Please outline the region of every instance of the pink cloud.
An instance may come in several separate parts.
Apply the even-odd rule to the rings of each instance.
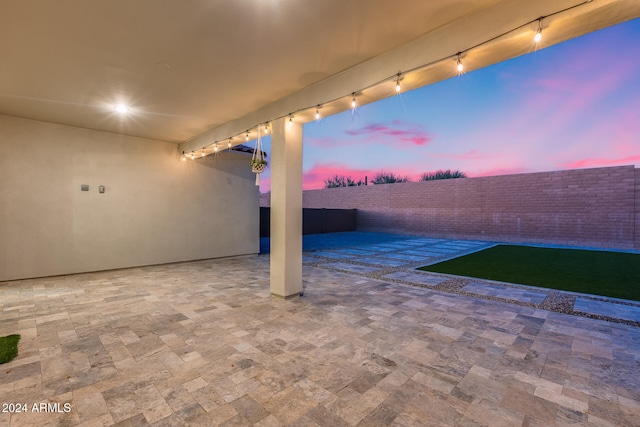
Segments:
[[[409,127],[405,124],[397,120],[393,120],[390,125],[379,123],[374,123],[355,130],[348,130],[344,132],[351,136],[364,136],[366,142],[375,140],[387,143],[406,142],[410,143],[414,145],[422,146],[429,143],[433,140],[433,136],[418,127]]]
[[[324,188],[324,182],[329,179],[337,175],[342,176],[350,177],[356,181],[364,179],[366,175],[370,178],[377,172],[370,169],[358,169],[337,163],[315,164],[310,170],[303,173],[303,190]]]
[[[424,171],[417,171],[409,167],[403,167],[399,168],[395,167],[388,168],[378,167],[374,169],[368,168],[356,168],[340,163],[317,163],[310,169],[303,172],[303,190],[320,189],[325,187],[325,181],[336,176],[350,177],[356,182],[360,180],[364,181],[367,176],[369,183],[376,174],[384,171],[393,173],[403,177],[409,177],[410,180],[417,181]],[[260,192],[263,193],[271,191],[271,182],[270,173],[266,173],[260,176]]]
[[[396,148],[407,143],[412,146],[423,146],[432,142],[434,136],[423,130],[420,125],[412,125],[398,120],[394,120],[389,124],[379,123],[375,123],[353,130],[345,130],[345,137],[335,137],[307,138],[304,142],[317,147],[348,146],[355,146],[374,142]]]
[[[624,165],[635,164],[640,163],[640,155],[635,155],[622,158],[614,159],[592,158],[594,159],[584,159],[572,162],[565,163],[560,165],[561,167],[569,169],[581,168],[600,167],[609,166]]]
[[[631,55],[624,59],[624,64],[617,63],[615,67],[609,67],[606,72],[599,71],[598,67],[593,67],[593,63],[612,63],[613,51],[609,54],[606,49],[594,49],[593,55],[586,55],[582,52],[571,53],[552,71],[544,71],[541,77],[525,81],[516,75],[504,77],[511,79],[512,91],[516,94],[522,94],[522,102],[498,122],[490,126],[487,131],[487,137],[494,135],[501,135],[503,141],[520,141],[523,145],[539,141],[547,141],[562,137],[563,132],[569,127],[577,127],[586,131],[585,136],[590,134],[599,121],[593,120],[584,124],[584,111],[597,111],[607,96],[623,87],[629,82],[633,80],[638,68],[634,63]]]
[[[270,176],[261,176],[260,179],[260,184],[259,191],[262,193],[270,192],[271,188],[271,181]]]
[[[411,180],[416,181],[422,172],[417,172],[413,169],[409,168],[388,168],[362,169],[354,168],[338,163],[320,163],[315,165],[309,170],[303,173],[303,190],[324,188],[326,180],[337,175],[351,178],[355,181],[364,180],[366,176],[370,184],[373,177],[384,170],[403,177],[407,176]]]

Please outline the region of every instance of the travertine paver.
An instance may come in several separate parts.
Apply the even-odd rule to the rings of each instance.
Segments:
[[[538,304],[542,303],[547,296],[546,292],[541,292],[533,291],[527,288],[518,288],[496,285],[492,285],[481,283],[473,282],[461,288],[462,291],[480,295],[493,296],[522,302]]]
[[[396,252],[394,253],[390,253],[380,254],[379,256],[381,257],[393,259],[404,260],[408,262],[410,261],[417,262],[425,261],[427,257],[423,256],[412,255],[405,253],[400,252]]]
[[[399,267],[407,264],[408,262],[404,260],[395,259],[381,258],[358,258],[358,262],[375,265],[380,266],[395,267]]]
[[[376,267],[365,266],[339,262],[330,263],[322,264],[323,267],[327,267],[336,269],[343,270],[350,272],[363,273],[370,273],[375,272],[380,269]]]
[[[69,404],[71,411],[0,413],[0,426],[124,426],[309,425],[332,426],[476,426],[480,425],[547,426],[635,426],[640,418],[640,328],[516,305],[397,284],[311,266],[304,266],[305,297],[288,301],[269,296],[269,256],[252,256],[4,283],[0,284],[0,334],[22,333],[19,357],[0,370],[0,394],[3,402]]]
[[[323,257],[335,259],[354,259],[357,255],[353,254],[337,252],[338,251],[318,251],[314,252],[309,252],[310,255]]]
[[[397,250],[406,249],[407,247],[411,247],[410,241],[401,241],[403,242],[395,243],[388,243],[377,245],[376,248],[383,250]]]
[[[305,253],[304,255],[303,253],[302,259],[303,263],[314,263],[323,261],[321,258],[315,257]]]
[[[621,304],[582,298],[576,298],[574,308],[577,311],[593,314],[606,316],[614,318],[619,318],[633,321],[640,322],[640,307],[623,305]]]
[[[354,255],[363,256],[368,256],[373,255],[377,252],[376,251],[360,249],[339,249],[332,251],[335,253]]]
[[[306,257],[320,267],[304,266],[304,298],[284,301],[269,296],[267,256],[205,261],[0,284],[0,334],[21,332],[20,356],[0,370],[0,395],[5,402],[70,404],[70,412],[0,413],[0,426],[59,425],[259,425],[398,426],[421,425],[457,426],[496,425],[604,425],[631,426],[640,424],[640,328],[495,301],[376,280],[366,275],[387,274],[406,282],[425,280],[446,283],[446,277],[397,269],[360,270],[364,255],[337,264],[318,257]],[[527,288],[499,286],[497,296],[512,295],[540,301],[539,296],[524,295]],[[595,310],[608,302],[577,297],[576,308]],[[456,252],[476,249],[481,242],[457,243]],[[623,306],[633,317],[640,309],[617,304],[607,308],[609,315]],[[359,270],[355,274],[323,268],[331,265]],[[397,251],[421,245],[401,245],[380,250]],[[486,289],[494,284],[478,284],[474,290]]]
[[[430,275],[417,272],[409,271],[400,271],[388,274],[381,277],[384,279],[393,279],[410,282],[423,285],[434,286],[444,282],[448,280],[447,278]]]
[[[404,250],[399,253],[403,254],[414,255],[418,256],[423,259],[432,258],[437,258],[441,257],[446,254],[452,252],[440,252],[425,248],[426,249],[422,249],[418,248],[419,249],[408,250]]]

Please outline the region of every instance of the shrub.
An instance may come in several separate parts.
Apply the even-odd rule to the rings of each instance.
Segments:
[[[410,178],[406,177],[402,177],[391,172],[382,171],[376,174],[371,181],[372,184],[378,184],[397,183],[408,182]]]
[[[466,173],[458,170],[453,171],[449,170],[437,170],[439,171],[428,173],[422,173],[420,180],[425,181],[445,179],[463,178],[467,177]]]
[[[335,176],[324,181],[325,185],[325,189],[326,188],[348,187],[353,186],[360,186],[364,184],[361,180],[355,181],[350,177],[335,175]]]

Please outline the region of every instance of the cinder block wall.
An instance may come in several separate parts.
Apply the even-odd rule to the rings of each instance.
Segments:
[[[310,208],[354,208],[358,210],[358,230],[425,235],[437,237],[541,243],[552,243],[625,249],[640,248],[640,171],[631,166],[587,169],[411,183],[379,185],[304,191],[303,206]],[[269,194],[262,196],[262,204],[267,205]]]

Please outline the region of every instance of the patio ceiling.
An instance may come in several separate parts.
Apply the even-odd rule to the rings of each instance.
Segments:
[[[47,0],[4,0],[0,5],[0,114],[180,143],[183,150],[199,149],[214,141],[239,135],[255,125],[295,112],[297,120],[310,121],[313,113],[305,108],[323,105],[323,116],[348,109],[352,92],[357,92],[359,105],[392,95],[393,91],[378,84],[402,71],[403,91],[447,78],[455,74],[452,64],[439,61],[461,50],[468,70],[481,67],[531,51],[531,38],[537,27],[536,18],[581,5],[543,20],[545,46],[640,16],[637,0],[597,0],[581,4],[581,0],[404,0],[398,3],[385,0],[248,0],[237,1],[109,0],[51,2]],[[114,104],[129,104],[131,112],[126,117],[113,111]],[[504,33],[497,41],[469,49]]]

